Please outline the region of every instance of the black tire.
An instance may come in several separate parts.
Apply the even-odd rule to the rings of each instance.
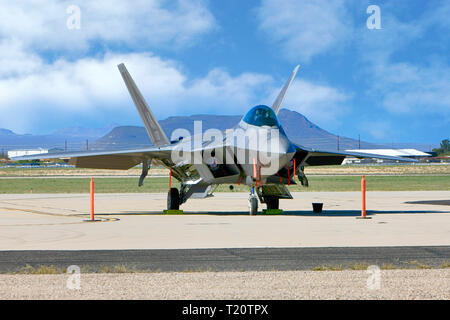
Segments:
[[[266,206],[267,204],[267,209],[271,210],[272,209],[279,209],[279,198],[277,197],[267,197],[266,199],[265,197]]]
[[[177,188],[171,188],[168,193],[167,202],[167,209],[170,210],[179,210],[180,204],[180,196],[179,192]]]
[[[256,215],[258,211],[258,199],[255,197],[251,197],[249,201],[250,201],[250,215]]]

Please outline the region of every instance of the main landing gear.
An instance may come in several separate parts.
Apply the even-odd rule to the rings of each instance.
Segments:
[[[167,209],[170,210],[179,210],[180,205],[181,201],[180,194],[177,188],[170,188],[167,199]]]
[[[275,197],[274,196],[270,197],[265,197],[264,199],[266,203],[267,207],[268,210],[272,210],[279,209],[279,197]]]

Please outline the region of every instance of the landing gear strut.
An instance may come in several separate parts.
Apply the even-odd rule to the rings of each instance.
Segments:
[[[171,188],[168,193],[167,202],[167,209],[170,210],[179,210],[180,204],[180,196],[179,192],[177,188]]]
[[[250,215],[256,215],[258,211],[258,199],[255,191],[255,187],[253,187],[252,186],[251,191],[249,198],[249,211]]]

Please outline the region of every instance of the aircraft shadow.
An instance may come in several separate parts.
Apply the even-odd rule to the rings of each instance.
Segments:
[[[422,200],[418,201],[408,201],[404,203],[411,204],[420,204],[431,205],[435,205],[450,206],[450,200]]]
[[[361,216],[361,210],[325,210],[321,213],[315,213],[312,211],[284,211],[280,214],[273,215],[267,214],[263,214],[259,211],[257,215],[264,216],[304,216],[327,217],[356,217]],[[392,211],[368,210],[366,213],[367,216],[371,216],[379,214],[414,214],[437,213],[450,213],[450,211],[435,211],[413,210]],[[226,216],[233,215],[242,215],[247,216],[249,215],[248,211],[236,212],[210,211],[208,212],[184,212],[185,215],[199,215],[203,214],[210,215]]]
[[[361,216],[361,210],[325,210],[321,213],[315,213],[312,211],[304,211],[290,210],[288,211],[284,211],[280,214],[271,215],[269,214],[262,214],[260,210],[257,216],[304,216],[327,217],[356,217]],[[368,210],[366,213],[367,216],[390,214],[418,214],[441,213],[450,213],[450,211],[413,210]],[[183,215],[205,215],[228,216],[249,216],[249,211],[207,211],[201,212],[195,211],[184,211]],[[122,212],[101,213],[97,214],[100,216],[117,215],[128,215],[132,216],[139,215],[162,215],[162,211],[120,211]]]

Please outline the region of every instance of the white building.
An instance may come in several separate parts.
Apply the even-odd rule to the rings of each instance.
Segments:
[[[48,153],[48,149],[38,148],[36,149],[28,149],[16,150],[12,150],[8,151],[8,158],[18,157],[23,156],[39,154],[44,153]]]
[[[370,154],[390,156],[400,157],[413,158],[431,157],[431,154],[427,153],[414,149],[355,149],[353,150],[347,150],[345,151],[352,152],[365,153]],[[361,159],[356,158],[352,157],[347,157],[342,164],[361,163]],[[382,163],[386,160],[381,159],[374,159],[373,161],[377,163]]]
[[[367,153],[372,154],[389,156],[406,157],[428,157],[432,156],[428,153],[423,152],[415,149],[355,149],[353,150],[347,150],[345,151],[352,152]]]

